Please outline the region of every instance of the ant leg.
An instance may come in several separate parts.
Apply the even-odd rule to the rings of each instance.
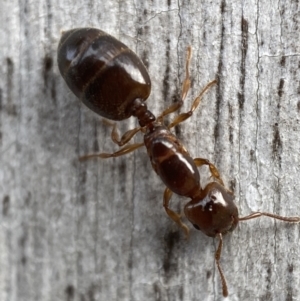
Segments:
[[[144,143],[132,143],[134,144],[127,145],[124,147],[113,153],[106,153],[90,154],[79,157],[79,161],[84,161],[93,158],[108,158],[121,156],[134,151],[138,148],[144,145]],[[122,146],[127,143],[131,139],[132,139],[135,134],[142,130],[142,128],[141,127],[135,128],[124,133],[120,140],[117,128],[117,124],[109,121],[110,120],[104,119],[103,120],[103,121],[106,125],[114,127],[113,128],[111,133],[111,137],[112,141],[120,146]]]
[[[126,154],[132,152],[137,149],[144,145],[144,143],[136,143],[125,146],[114,153],[108,154],[110,153],[106,153],[92,154],[79,157],[80,162],[81,161],[84,161],[88,159],[95,158],[108,158],[121,156]]]
[[[169,129],[177,125],[182,122],[191,117],[193,113],[199,105],[202,98],[204,94],[208,91],[211,86],[217,83],[217,80],[212,80],[214,81],[209,82],[194,100],[192,104],[191,108],[188,112],[179,114],[180,115],[176,116],[174,120],[170,123],[168,127]]]
[[[201,167],[203,165],[207,165],[209,168],[213,178],[215,178],[223,187],[224,185],[224,184],[223,180],[222,180],[218,170],[209,160],[202,158],[195,158],[194,161],[197,167]]]
[[[182,91],[180,101],[177,102],[170,106],[166,109],[159,115],[157,119],[158,121],[162,121],[163,117],[172,113],[176,111],[183,105],[183,101],[184,101],[190,88],[190,86],[191,80],[190,82],[189,68],[191,57],[191,53],[192,51],[191,46],[188,46],[187,51],[186,59],[185,74],[186,72],[185,78],[182,85]]]
[[[118,146],[122,146],[129,142],[134,136],[137,133],[142,129],[141,127],[137,127],[124,133],[120,139],[119,134],[117,127],[117,123],[115,122],[110,122],[109,120],[105,119],[103,121],[106,125],[114,127],[113,128],[111,134],[111,138],[113,142],[117,144]]]
[[[189,72],[190,61],[191,59],[192,50],[191,46],[188,46],[187,51],[186,62],[185,71],[186,75],[184,81],[183,80],[182,91],[181,97],[182,103],[186,97],[188,92],[190,88],[191,82]]]
[[[228,290],[225,277],[223,273],[222,269],[220,265],[220,259],[222,250],[223,242],[222,234],[220,233],[218,234],[219,240],[219,244],[217,250],[215,254],[215,259],[218,270],[220,275],[222,286],[223,296],[226,297],[228,296]]]
[[[255,212],[249,215],[244,217],[240,217],[239,220],[240,221],[244,221],[256,218],[263,216],[264,216],[280,220],[285,222],[294,223],[299,223],[300,221],[300,217],[286,217],[270,213],[262,212]]]
[[[186,224],[184,224],[181,220],[181,219],[180,215],[173,211],[174,210],[169,209],[169,205],[171,197],[173,193],[172,192],[169,188],[166,188],[164,194],[163,205],[168,216],[182,228],[185,233],[187,240],[189,236],[189,229]]]

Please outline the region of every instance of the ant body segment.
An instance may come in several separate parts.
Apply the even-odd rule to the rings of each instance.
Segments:
[[[138,119],[139,127],[129,130],[120,138],[114,122],[111,137],[116,144],[123,147],[111,154],[105,153],[86,155],[79,159],[84,160],[95,157],[106,158],[122,156],[135,150],[141,146],[145,146],[153,168],[166,186],[163,198],[163,205],[168,216],[182,228],[187,237],[190,229],[181,221],[180,215],[169,208],[172,192],[190,199],[184,208],[185,215],[195,228],[212,237],[218,237],[219,242],[215,255],[215,260],[221,279],[224,298],[228,295],[227,284],[220,263],[223,241],[223,235],[234,230],[239,222],[265,216],[291,223],[300,223],[300,217],[285,217],[263,212],[256,212],[244,217],[239,217],[232,192],[226,189],[217,169],[209,160],[202,158],[191,158],[183,143],[169,130],[190,117],[199,105],[203,95],[212,86],[216,84],[216,80],[211,81],[193,101],[191,108],[188,112],[179,114],[168,126],[164,125],[163,118],[179,109],[186,97],[190,87],[189,67],[191,55],[191,47],[187,48],[186,73],[182,88],[181,100],[167,108],[156,118],[152,112],[147,108],[146,102],[151,90],[151,82],[147,70],[139,58],[125,45],[113,37],[98,29],[92,28],[80,28],[63,32],[58,48],[58,64],[60,72],[72,92],[86,105],[93,111],[103,117],[116,121],[126,119],[133,116]],[[201,188],[198,167],[207,165],[214,180],[203,189]],[[144,143],[126,144],[139,132],[144,133]]]

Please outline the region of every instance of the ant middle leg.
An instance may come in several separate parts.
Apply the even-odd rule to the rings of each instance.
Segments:
[[[184,224],[181,220],[181,216],[177,213],[170,209],[169,206],[170,200],[173,193],[169,188],[166,188],[164,193],[163,204],[165,210],[169,217],[181,227],[185,233],[187,239],[189,236],[189,229],[186,224]]]
[[[202,167],[200,166],[206,165],[208,166],[212,176],[214,178],[223,186],[224,186],[224,183],[217,168],[208,160],[203,158],[195,158],[193,159],[197,167]]]

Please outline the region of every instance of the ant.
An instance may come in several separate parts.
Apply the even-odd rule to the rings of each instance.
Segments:
[[[180,215],[168,207],[173,193],[192,199],[184,207],[185,215],[195,228],[209,236],[218,238],[219,242],[215,255],[215,261],[221,278],[223,297],[228,296],[227,284],[220,263],[223,241],[223,235],[234,230],[239,222],[265,216],[290,223],[300,223],[300,217],[286,217],[264,212],[256,212],[244,217],[239,217],[237,208],[234,202],[234,194],[226,188],[217,169],[209,160],[202,158],[192,158],[183,144],[170,130],[177,125],[190,118],[199,105],[204,93],[217,83],[216,79],[210,82],[193,101],[189,111],[178,115],[167,127],[163,122],[164,117],[180,109],[190,89],[190,81],[189,68],[191,57],[191,47],[187,47],[187,55],[185,69],[185,77],[182,87],[181,99],[166,109],[156,118],[148,108],[145,102],[151,92],[151,82],[147,70],[137,55],[121,42],[103,31],[93,28],[78,28],[63,32],[58,48],[58,66],[62,76],[73,93],[90,109],[103,117],[116,121],[126,119],[134,115],[138,120],[139,126],[126,132],[120,139],[116,123],[108,123],[113,126],[111,137],[113,142],[123,147],[111,154],[105,153],[87,155],[80,158],[80,161],[96,157],[103,158],[118,157],[134,151],[138,148],[145,146],[153,168],[167,187],[164,192],[163,205],[168,216],[181,227],[188,238],[189,228],[181,220]],[[208,166],[213,179],[204,189],[201,188],[198,167]],[[142,132],[144,136],[144,143],[127,144],[138,132]]]

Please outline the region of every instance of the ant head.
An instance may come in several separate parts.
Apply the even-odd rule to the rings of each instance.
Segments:
[[[212,182],[207,185],[204,190],[201,190],[198,197],[192,199],[185,207],[185,214],[189,221],[193,224],[195,228],[201,231],[210,237],[214,237],[219,234],[225,234],[234,230],[238,223],[238,210],[233,201],[234,197],[232,193],[226,189],[220,184],[216,182]]]

